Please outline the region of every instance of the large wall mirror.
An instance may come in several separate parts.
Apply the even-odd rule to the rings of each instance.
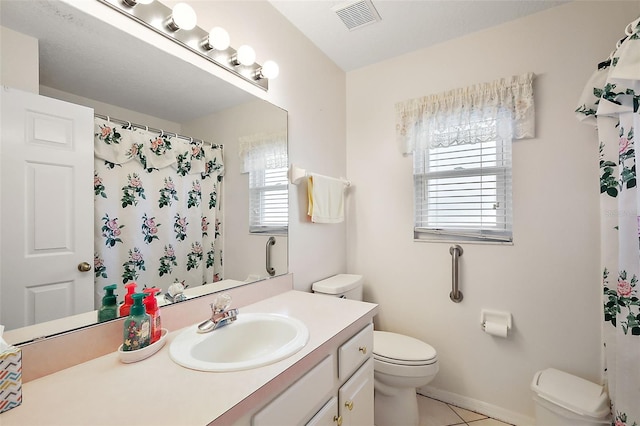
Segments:
[[[219,281],[215,279],[185,283],[194,292],[186,294],[191,297],[257,281],[287,273],[287,225],[261,232],[249,227],[250,197],[250,174],[243,169],[243,141],[282,134],[286,148],[287,112],[221,79],[202,69],[82,12],[63,2],[48,0],[1,0],[0,5],[1,27],[38,39],[39,81],[40,95],[94,108],[95,113],[113,118],[116,126],[118,119],[223,145],[224,167],[220,200],[224,217],[222,250],[223,266]],[[92,311],[75,313],[69,318],[47,318],[47,314],[35,314],[33,304],[47,302],[46,297],[38,302],[38,295],[18,302],[9,300],[8,286],[21,284],[22,292],[30,292],[29,277],[15,284],[15,277],[24,274],[5,260],[4,254],[11,246],[3,234],[0,291],[0,321],[18,337],[9,343],[18,344],[40,337],[95,323],[99,306],[98,287],[92,290]],[[6,199],[7,176],[2,175],[2,210],[7,209],[11,201]],[[119,303],[123,297],[122,278],[118,283]],[[286,197],[287,185],[283,183],[279,195]],[[11,305],[25,305],[25,310],[14,310]],[[104,226],[99,220],[94,220],[94,228]],[[268,244],[270,237],[275,237],[275,243]],[[87,261],[93,263],[94,252]],[[269,250],[270,264],[265,261]],[[2,40],[2,51],[8,48]],[[275,270],[274,274],[268,272],[269,267]],[[76,270],[76,263],[68,266]],[[14,238],[23,238],[18,232]]]

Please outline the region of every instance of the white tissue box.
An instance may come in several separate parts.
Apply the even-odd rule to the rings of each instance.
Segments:
[[[12,408],[19,406],[22,401],[22,353],[20,349],[15,347],[8,347],[10,348],[0,353],[0,413],[7,411]]]

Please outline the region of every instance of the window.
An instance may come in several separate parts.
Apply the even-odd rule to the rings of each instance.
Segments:
[[[415,217],[414,238],[419,239],[436,239],[512,241],[511,178],[511,138],[497,138],[496,132],[492,132],[494,136],[486,141],[443,146],[427,147],[414,151],[414,195]],[[495,120],[485,120],[470,124],[474,126],[496,126]]]
[[[413,155],[414,171],[414,240],[477,241],[512,242],[512,172],[511,151],[512,141],[535,137],[535,121],[532,72],[396,103],[396,137],[399,148],[404,155]]]
[[[262,133],[245,136],[239,139],[240,144],[239,155],[242,161],[242,173],[249,173],[249,233],[287,234],[288,225],[288,163],[286,130],[270,133]]]
[[[251,233],[268,233],[272,234],[281,233],[286,234],[288,227],[288,191],[287,168],[277,168],[273,169],[263,169],[249,172],[249,208],[250,212],[249,225],[249,229]]]

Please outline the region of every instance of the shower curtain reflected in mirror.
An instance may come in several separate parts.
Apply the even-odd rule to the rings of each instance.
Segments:
[[[100,306],[104,286],[116,283],[119,287],[117,293],[121,301],[124,294],[123,284],[134,281],[138,284],[137,292],[143,288],[158,287],[165,292],[172,283],[179,282],[191,287],[223,279],[222,250],[222,228],[221,187],[224,168],[223,164],[222,147],[138,128],[130,128],[96,117],[94,134],[95,158],[94,186],[95,200],[95,249],[94,262],[96,307]]]

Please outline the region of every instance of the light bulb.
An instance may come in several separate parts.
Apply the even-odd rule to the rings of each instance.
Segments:
[[[172,13],[167,22],[167,25],[171,30],[176,31],[180,29],[186,30],[190,30],[196,27],[197,21],[197,17],[195,12],[192,7],[185,3],[178,3],[172,8]]]
[[[204,41],[203,46],[208,49],[214,49],[220,51],[224,51],[229,47],[230,43],[230,37],[227,31],[220,27],[213,27],[208,34]]]
[[[237,61],[241,64],[247,66],[254,64],[256,58],[256,54],[254,49],[247,45],[243,45],[238,48],[236,56],[237,56]]]
[[[144,5],[152,3],[155,0],[137,0],[137,3],[142,4],[146,4]]]
[[[261,69],[260,73],[264,78],[271,79],[275,79],[279,74],[279,67],[278,65],[275,61],[271,60],[266,60]]]

